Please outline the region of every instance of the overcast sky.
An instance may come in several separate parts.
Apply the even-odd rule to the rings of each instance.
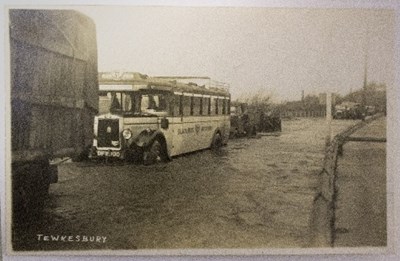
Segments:
[[[368,51],[368,80],[385,84],[392,88],[394,83],[394,35],[395,17],[393,11],[372,9],[322,9],[219,7],[99,7],[77,7],[95,21],[97,28],[99,71],[117,70],[136,71],[151,75],[184,75],[209,76],[213,79],[229,83],[233,99],[247,93],[253,94],[261,92],[272,95],[276,101],[300,99],[302,89],[306,94],[316,94],[327,91],[337,92],[344,94],[363,86],[365,55]]]

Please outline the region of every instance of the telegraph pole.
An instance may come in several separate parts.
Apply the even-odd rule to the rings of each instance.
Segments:
[[[362,101],[362,107],[365,108],[366,104],[366,94],[368,81],[367,80],[367,76],[368,58],[368,48],[367,46],[365,55],[364,70],[364,80],[363,84]]]
[[[362,113],[364,114],[366,110],[367,100],[367,96],[366,98],[367,93],[367,89],[368,81],[367,77],[368,67],[368,58],[369,40],[369,30],[368,23],[367,23],[365,44],[365,48],[364,67],[364,78],[362,96]]]
[[[332,129],[331,124],[332,126],[332,94],[331,92],[327,92],[326,95],[326,123],[327,127],[326,142],[326,146],[327,148],[330,144],[331,143]]]

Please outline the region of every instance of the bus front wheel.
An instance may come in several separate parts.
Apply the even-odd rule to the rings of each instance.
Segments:
[[[221,133],[216,132],[218,133],[215,133],[212,141],[211,148],[212,149],[219,149],[222,145],[222,138],[220,134]]]

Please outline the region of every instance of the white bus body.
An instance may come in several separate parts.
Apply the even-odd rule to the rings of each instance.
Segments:
[[[95,136],[91,153],[91,157],[105,156],[135,161],[143,161],[148,164],[158,160],[166,160],[174,156],[225,144],[229,138],[230,120],[230,96],[227,89],[216,88],[199,86],[195,84],[185,84],[171,80],[152,78],[136,73],[124,73],[115,75],[111,73],[99,73],[99,80],[100,90],[99,107],[100,115],[95,117],[94,126],[94,132]]]

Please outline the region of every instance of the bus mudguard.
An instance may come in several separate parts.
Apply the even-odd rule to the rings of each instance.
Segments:
[[[161,131],[157,130],[152,130],[148,129],[143,131],[137,136],[132,140],[138,147],[144,148],[150,145],[155,140],[157,136],[162,136],[163,138],[163,134]]]

